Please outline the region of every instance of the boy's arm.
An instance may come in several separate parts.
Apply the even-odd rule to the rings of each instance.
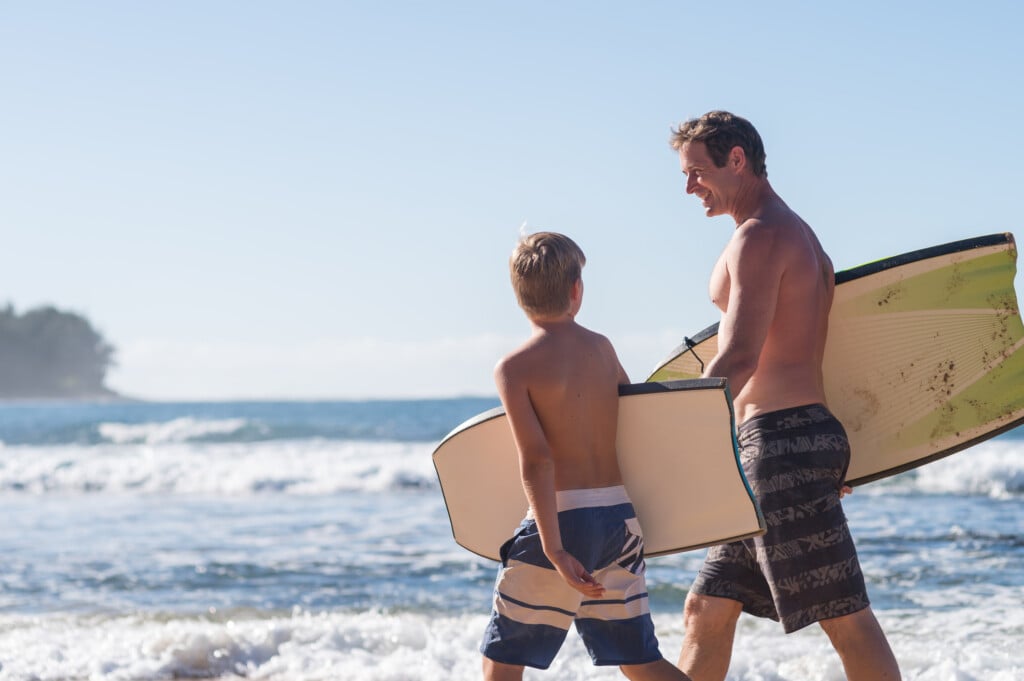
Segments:
[[[536,523],[545,555],[569,585],[589,597],[600,597],[605,590],[562,545],[557,513],[554,457],[531,401],[525,383],[517,378],[505,360],[495,368],[495,381],[512,430],[519,457],[522,484]]]

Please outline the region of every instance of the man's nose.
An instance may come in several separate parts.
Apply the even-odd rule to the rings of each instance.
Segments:
[[[692,175],[688,175],[686,182],[686,194],[692,194],[695,190],[697,183],[696,178]]]

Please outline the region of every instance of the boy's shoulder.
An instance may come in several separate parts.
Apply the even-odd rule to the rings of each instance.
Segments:
[[[603,335],[574,323],[573,327],[559,328],[540,335],[533,336],[526,340],[499,360],[496,369],[524,371],[531,367],[553,361],[563,361],[566,357],[566,353],[573,355],[582,347],[600,345],[611,348],[610,340]]]
[[[525,365],[531,363],[533,359],[541,355],[545,352],[544,344],[540,342],[535,338],[530,338],[522,343],[517,347],[506,354],[499,360],[496,366],[496,371],[501,370],[507,371],[516,367]]]

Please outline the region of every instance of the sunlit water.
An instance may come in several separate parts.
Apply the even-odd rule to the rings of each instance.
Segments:
[[[424,680],[479,679],[479,641],[489,607],[495,565],[455,545],[429,455],[439,439],[461,420],[494,405],[494,401],[473,399],[399,402],[246,404],[14,405],[0,407],[0,527],[0,680],[90,679],[94,681],[193,678]],[[923,468],[859,489],[844,501],[876,610],[907,678],[934,681],[1024,681],[1024,432],[1015,431]],[[729,680],[842,680],[842,666],[816,626],[786,637],[776,623],[742,617]],[[681,606],[704,553],[700,551],[649,559],[648,578],[655,621],[664,654],[674,660],[682,637]],[[621,679],[615,668],[595,668],[572,633],[551,670],[527,672],[527,679]]]

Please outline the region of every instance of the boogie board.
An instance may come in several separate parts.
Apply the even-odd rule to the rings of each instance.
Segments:
[[[838,272],[823,367],[827,405],[845,426],[851,442],[852,455],[847,482],[852,486],[884,478],[957,452],[1024,423],[1024,330],[1014,289],[1017,252],[1012,234],[989,235],[919,250]],[[684,340],[651,374],[649,382],[698,377],[717,352],[717,323]]]
[[[651,556],[692,549],[764,533],[765,523],[740,467],[734,432],[736,426],[726,380],[716,378],[621,385],[617,441],[621,472],[644,534],[645,554]],[[504,409],[495,408],[470,419],[455,428],[432,453],[456,542],[482,557],[499,560],[499,548],[511,536],[525,515],[529,504],[522,489],[517,450]]]

